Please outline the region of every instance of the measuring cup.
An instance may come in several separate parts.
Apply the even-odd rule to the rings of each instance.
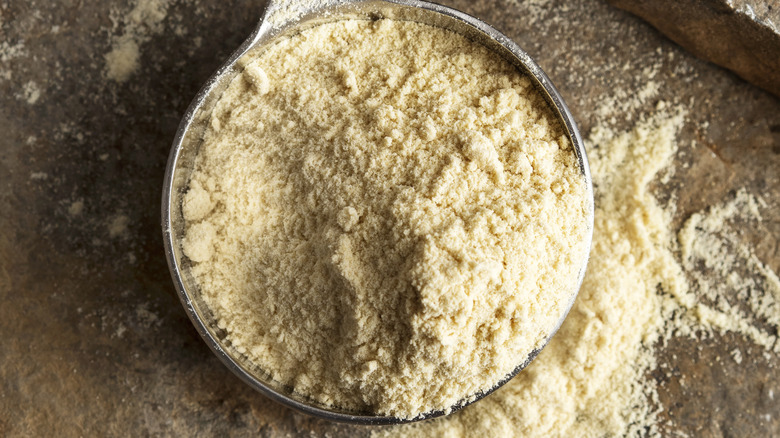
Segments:
[[[206,126],[216,103],[233,78],[242,71],[236,66],[238,60],[260,50],[273,40],[290,36],[304,29],[327,22],[345,19],[373,20],[381,18],[413,21],[448,29],[486,46],[527,74],[561,122],[577,156],[579,168],[586,183],[588,232],[586,245],[590,249],[593,224],[593,195],[591,178],[582,139],[570,112],[558,92],[540,67],[516,44],[493,28],[478,19],[448,7],[420,0],[270,0],[258,26],[221,68],[211,77],[197,95],[184,115],[175,138],[166,170],[162,204],[162,224],[165,249],[173,281],[186,312],[199,333],[222,362],[242,380],[271,399],[308,414],[334,421],[374,425],[403,423],[442,416],[446,411],[431,411],[412,418],[401,418],[348,411],[320,404],[271,379],[269,375],[230,347],[225,341],[226,333],[218,328],[213,314],[199,297],[197,284],[190,271],[190,261],[183,256],[180,243],[184,236],[184,222],[181,209],[182,198],[187,188],[194,160]],[[479,394],[464,394],[463,400],[451,408],[453,412],[484,397],[507,382],[531,362],[541,350],[535,350],[528,357],[518,358],[516,369],[490,390]],[[560,326],[570,309],[583,278],[587,262],[584,256],[572,297],[554,330],[547,337],[545,345]]]

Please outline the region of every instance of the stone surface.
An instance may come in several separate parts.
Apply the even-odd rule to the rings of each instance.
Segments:
[[[366,436],[371,429],[331,424],[301,415],[273,403],[248,388],[219,363],[195,332],[177,299],[164,258],[159,224],[161,187],[167,155],[180,117],[202,83],[251,30],[263,7],[262,0],[98,0],[70,1],[0,0],[0,304],[0,436]],[[656,188],[660,198],[677,205],[676,226],[700,209],[725,199],[742,186],[762,195],[769,206],[761,227],[746,229],[743,238],[753,243],[758,257],[776,272],[780,270],[780,100],[685,52],[638,19],[603,2],[544,0],[450,0],[445,2],[494,24],[530,52],[556,83],[585,134],[598,123],[623,130],[664,100],[689,112],[673,177]],[[706,436],[780,436],[780,407],[769,394],[780,394],[777,355],[762,355],[739,336],[728,335],[696,343],[677,338],[659,350],[659,401],[664,417],[674,421],[667,432]],[[106,55],[117,47],[134,47],[138,55],[137,65],[121,83],[109,78]],[[735,347],[743,350],[741,365],[728,360]]]
[[[780,97],[780,0],[761,1],[751,0],[607,0],[612,4],[640,16],[676,42],[698,56],[730,69],[743,78],[775,94]]]

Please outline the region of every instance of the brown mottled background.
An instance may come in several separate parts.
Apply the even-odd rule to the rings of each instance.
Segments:
[[[247,387],[218,362],[192,328],[174,292],[163,253],[159,212],[162,180],[169,148],[182,113],[202,83],[252,29],[263,8],[263,0],[172,0],[160,25],[134,29],[140,40],[140,67],[122,84],[107,78],[105,55],[128,27],[126,15],[137,2],[125,0],[0,0],[0,361],[0,436],[216,436],[365,435],[370,429],[326,424],[273,404]],[[658,187],[659,196],[677,203],[676,226],[693,212],[728,197],[736,188],[747,187],[767,200],[769,216],[758,227],[746,228],[742,237],[774,272],[780,271],[780,173],[780,100],[730,73],[689,55],[644,22],[603,2],[585,0],[513,1],[442,1],[481,18],[508,34],[531,54],[557,84],[585,134],[599,122],[623,129],[662,100],[687,108],[689,122],[683,133],[674,178]],[[656,373],[664,416],[676,424],[667,434],[677,431],[705,437],[780,436],[780,388],[777,355],[765,355],[734,333],[701,341],[675,340],[658,353],[662,369]],[[626,104],[650,82],[657,84],[657,94]],[[743,361],[738,365],[728,354],[736,346],[742,349]]]

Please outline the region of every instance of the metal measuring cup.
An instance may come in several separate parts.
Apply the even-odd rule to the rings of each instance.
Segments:
[[[330,420],[349,423],[378,425],[411,422],[445,415],[445,411],[433,411],[408,419],[350,411],[323,405],[294,392],[292,388],[275,381],[265,372],[225,343],[226,333],[217,327],[214,316],[199,296],[197,283],[190,271],[190,262],[182,253],[181,246],[185,225],[181,209],[182,198],[188,187],[191,170],[205,129],[215,105],[233,78],[242,72],[236,63],[245,56],[250,56],[278,38],[288,37],[306,28],[327,22],[345,19],[371,20],[381,18],[413,21],[448,29],[484,45],[528,75],[564,127],[577,157],[579,168],[586,184],[588,232],[586,246],[590,249],[593,226],[593,191],[590,173],[581,136],[570,112],[556,89],[540,67],[517,44],[479,19],[445,6],[418,0],[270,0],[256,29],[204,85],[183,116],[169,157],[163,189],[162,210],[162,227],[167,260],[178,295],[189,317],[199,333],[219,359],[242,380],[271,399],[308,414]],[[478,394],[464,394],[464,399],[451,408],[453,412],[486,396],[507,382],[529,364],[540,353],[539,348],[525,358],[518,358],[518,366],[492,389]],[[584,256],[572,296],[556,327],[545,340],[544,346],[559,328],[571,308],[584,276],[587,260]]]

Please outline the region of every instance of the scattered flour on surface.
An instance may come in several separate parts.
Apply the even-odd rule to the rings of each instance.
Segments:
[[[140,51],[138,43],[133,36],[123,35],[115,40],[111,51],[105,55],[105,60],[107,68],[106,71],[108,78],[118,82],[125,82],[136,71],[139,66]]]
[[[34,104],[38,101],[41,96],[41,91],[37,84],[33,81],[28,81],[23,86],[21,92],[17,97],[25,101],[30,105]]]
[[[11,60],[25,56],[27,53],[23,42],[12,44],[7,41],[0,41],[0,79],[5,80],[10,80],[12,77],[12,69],[7,67]]]
[[[108,231],[111,238],[117,238],[117,237],[125,239],[129,238],[129,233],[128,229],[129,221],[129,217],[123,214],[119,214],[112,217],[108,223],[107,226]]]
[[[780,280],[775,272],[758,258],[750,245],[742,242],[743,228],[758,226],[761,221],[760,209],[768,207],[761,199],[741,188],[732,199],[691,215],[679,232],[679,241],[684,267],[692,279],[693,287],[703,301],[696,306],[697,317],[707,326],[744,334],[757,344],[776,353],[780,353],[780,343],[777,338],[777,329],[780,325]]]
[[[127,81],[136,71],[140,65],[141,46],[148,41],[154,35],[161,33],[164,28],[162,23],[166,17],[168,8],[172,0],[136,0],[134,8],[130,12],[124,13],[115,11],[111,16],[115,23],[114,29],[115,33],[121,25],[123,34],[115,34],[112,38],[112,49],[104,56],[106,77],[120,83]]]
[[[162,319],[153,311],[148,307],[150,307],[149,303],[144,303],[138,305],[135,309],[135,317],[138,324],[142,327],[146,329],[152,328],[158,326],[162,323]]]
[[[741,364],[743,359],[741,351],[739,349],[735,349],[731,351],[731,355],[734,360],[737,364]]]
[[[606,96],[600,101],[599,105],[595,110],[595,115],[601,119],[608,119],[613,125],[616,119],[610,115],[616,114],[626,114],[635,113],[643,105],[658,96],[661,84],[650,79],[656,76],[657,72],[654,68],[647,67],[640,77],[648,78],[638,90],[633,89],[627,90],[623,88],[615,89],[610,95]]]
[[[71,202],[68,208],[68,214],[72,217],[76,217],[81,215],[84,209],[84,202],[81,200],[78,200]]]

